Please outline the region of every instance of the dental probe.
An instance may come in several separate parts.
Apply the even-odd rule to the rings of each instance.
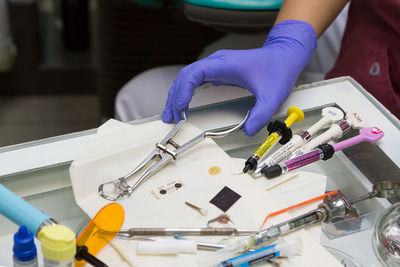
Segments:
[[[227,247],[224,245],[211,243],[199,242],[187,239],[172,239],[160,238],[145,236],[133,236],[128,239],[128,240],[149,241],[154,241],[158,243],[153,243],[153,244],[149,243],[148,242],[147,247],[159,244],[159,242],[165,242],[162,244],[175,246],[179,245],[180,241],[193,243],[192,244],[191,246],[195,246],[198,250],[206,250],[213,251]],[[117,235],[116,238],[122,239],[126,239],[127,238],[122,238]],[[146,243],[141,243],[142,247]],[[139,241],[138,245],[138,247],[140,243]],[[166,246],[163,247],[166,248]],[[170,253],[165,253],[168,254]]]
[[[294,158],[309,152],[317,147],[322,144],[330,142],[332,140],[342,137],[346,133],[352,128],[357,129],[363,128],[365,125],[365,120],[361,114],[357,112],[353,111],[347,114],[345,120],[341,120],[332,125],[329,129],[320,135],[314,138],[294,152],[292,154],[290,158]]]
[[[376,127],[369,127],[361,129],[359,135],[345,140],[333,145],[327,144],[322,144],[316,149],[312,151],[298,157],[294,158],[282,163],[279,163],[270,167],[264,168],[261,172],[268,178],[273,178],[279,176],[284,173],[288,172],[301,167],[317,161],[321,159],[325,161],[332,157],[334,153],[338,151],[357,144],[363,142],[369,142],[374,143],[381,139],[384,135],[383,131]]]
[[[224,235],[228,236],[233,234],[241,236],[244,235],[248,235],[253,234],[258,231],[252,230],[239,230],[235,228],[129,228],[131,229],[121,230],[117,235],[117,237],[128,239],[131,236],[172,236],[176,234],[184,236],[192,236],[207,235],[211,236],[220,235]]]
[[[289,127],[295,122],[301,122],[304,118],[304,114],[302,110],[297,107],[290,107],[287,112],[288,118],[283,122],[276,120],[268,124],[267,128],[270,133],[268,137],[247,160],[244,167],[243,172],[245,173],[256,168],[259,161],[263,159],[264,155],[279,141],[282,145],[287,143],[292,137],[292,132]]]
[[[276,164],[283,160],[293,152],[308,142],[319,130],[325,126],[336,122],[344,118],[344,114],[340,109],[333,107],[327,107],[322,110],[322,118],[314,124],[307,130],[302,130],[292,137],[292,139],[278,150],[265,159],[261,164],[259,164],[253,174],[259,174],[263,168],[267,166],[271,166]]]

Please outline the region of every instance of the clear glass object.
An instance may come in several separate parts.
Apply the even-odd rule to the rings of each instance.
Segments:
[[[381,263],[385,266],[400,266],[400,201],[389,208],[379,217],[375,226],[372,242],[373,247],[375,254]]]
[[[375,213],[371,212],[366,214],[361,214],[359,218],[350,215],[340,219],[326,223],[322,224],[322,229],[326,235],[329,239],[333,239],[354,233],[370,229],[373,225],[375,217]]]

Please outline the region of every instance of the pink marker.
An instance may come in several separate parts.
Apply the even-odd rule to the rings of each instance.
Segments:
[[[268,178],[273,178],[281,175],[282,174],[320,160],[326,160],[332,157],[335,152],[357,144],[363,142],[367,142],[374,143],[381,139],[384,135],[383,131],[377,127],[360,128],[359,135],[353,137],[332,145],[328,144],[322,144],[316,149],[310,152],[282,163],[277,164],[263,169],[260,171]]]

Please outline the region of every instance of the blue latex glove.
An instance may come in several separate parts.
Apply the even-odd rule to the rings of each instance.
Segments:
[[[287,20],[277,24],[272,28],[266,41],[262,48],[247,50],[221,50],[205,58],[183,68],[169,90],[167,102],[162,116],[164,122],[180,121],[181,117],[180,112],[187,109],[196,88],[202,84],[210,82],[215,85],[233,85],[247,89],[255,95],[256,101],[244,126],[244,133],[250,136],[254,135],[266,125],[276,110],[289,95],[297,78],[310,59],[312,52],[316,46],[317,36],[312,26],[306,22],[293,20]]]

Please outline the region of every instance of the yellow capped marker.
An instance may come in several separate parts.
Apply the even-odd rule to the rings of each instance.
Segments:
[[[258,163],[263,157],[269,149],[270,149],[278,142],[283,145],[287,143],[292,137],[292,132],[289,127],[295,122],[301,122],[304,118],[304,114],[302,110],[297,107],[292,107],[288,108],[287,115],[288,115],[287,119],[283,122],[276,120],[268,124],[267,128],[270,134],[266,140],[262,144],[248,159],[245,164],[243,171],[245,173],[256,168]]]

